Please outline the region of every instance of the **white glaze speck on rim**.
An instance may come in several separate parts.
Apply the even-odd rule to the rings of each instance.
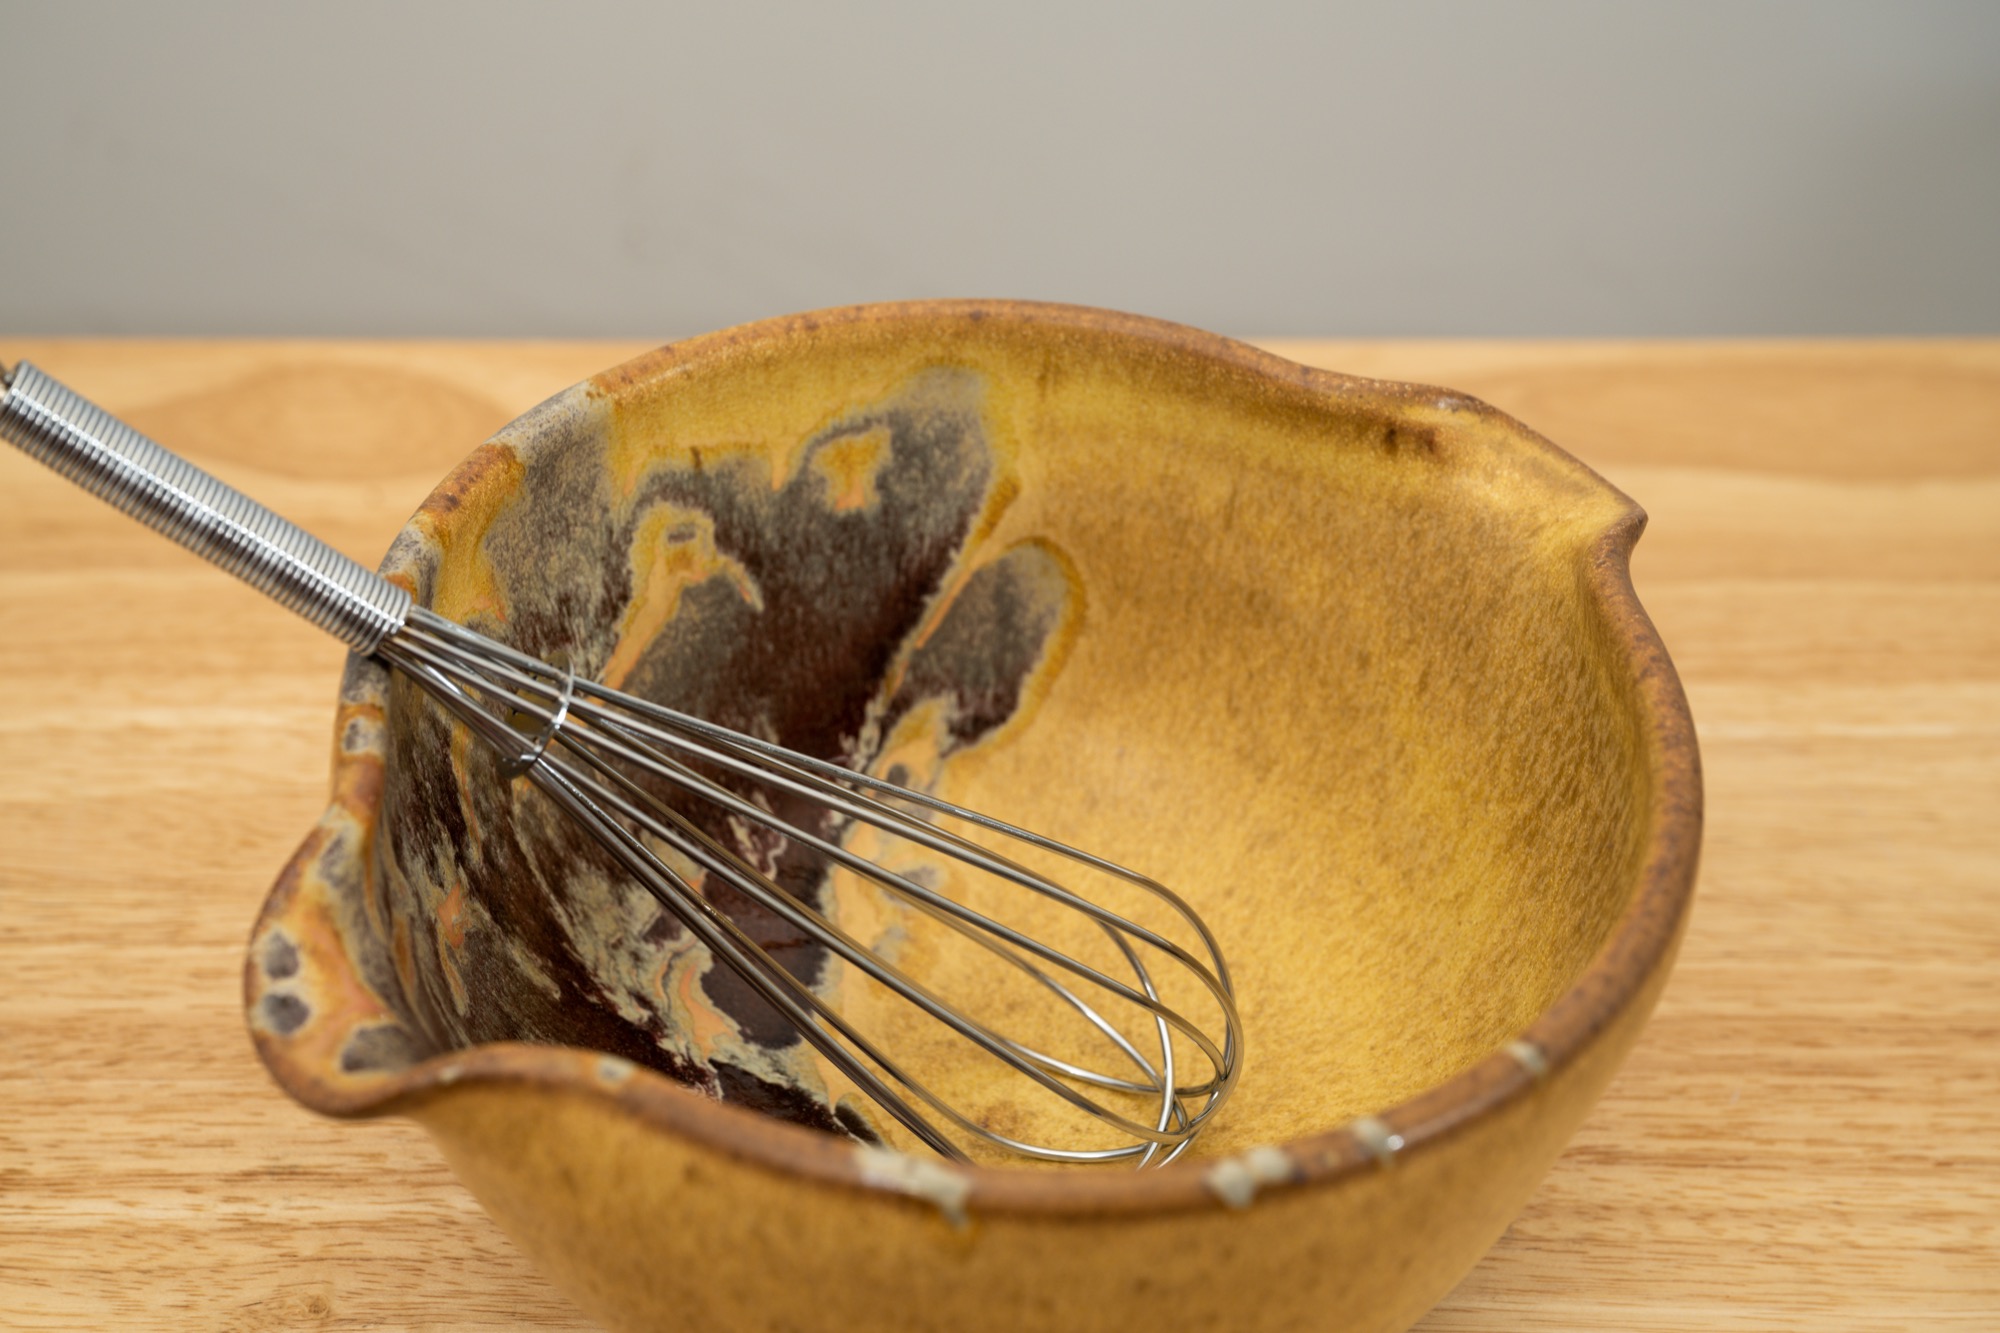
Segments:
[[[1295,1178],[1296,1165],[1292,1157],[1280,1147],[1265,1145],[1217,1161],[1204,1172],[1204,1185],[1230,1208],[1249,1207],[1261,1187],[1287,1182]]]
[[[972,1188],[971,1181],[959,1170],[942,1161],[869,1145],[858,1145],[854,1150],[861,1180],[866,1184],[895,1191],[928,1201],[955,1227],[962,1228],[969,1223],[967,1204]]]
[[[1405,1137],[1397,1133],[1384,1121],[1374,1116],[1364,1116],[1353,1121],[1348,1129],[1380,1166],[1386,1167],[1392,1165],[1396,1154],[1405,1146]]]

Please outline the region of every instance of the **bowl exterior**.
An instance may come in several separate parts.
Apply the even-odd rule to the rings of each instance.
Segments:
[[[1346,1330],[1386,1333],[1407,1328],[1456,1284],[1513,1220],[1631,1047],[1667,973],[1664,962],[1621,1015],[1564,1065],[1511,1096],[1497,1109],[1408,1155],[1355,1141],[1327,1149],[1339,1160],[1312,1164],[1291,1148],[1201,1166],[1201,1188],[1174,1200],[1059,1202],[1000,1191],[958,1193],[948,1172],[880,1170],[855,1151],[855,1182],[804,1177],[789,1164],[749,1158],[668,1130],[603,1093],[551,1082],[481,1083],[408,1108],[432,1133],[454,1170],[517,1245],[575,1304],[612,1330],[1065,1330],[1112,1333],[1147,1327],[1221,1331]],[[1292,1177],[1329,1166],[1334,1174],[1313,1183]]]

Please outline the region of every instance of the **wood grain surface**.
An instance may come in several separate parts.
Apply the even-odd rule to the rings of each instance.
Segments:
[[[1580,456],[1650,509],[1636,580],[1684,676],[1704,747],[1710,819],[1697,907],[1674,982],[1635,1054],[1514,1228],[1421,1327],[1426,1330],[2000,1329],[2000,343],[1776,344],[1314,343],[1272,344],[1291,357],[1354,372],[1450,385],[1507,409]],[[323,802],[338,646],[9,450],[0,457],[0,1062],[0,1327],[15,1329],[580,1329],[588,1326],[512,1252],[413,1125],[324,1122],[284,1099],[252,1056],[236,998],[242,942],[268,884]],[[435,480],[494,428],[547,395],[640,349],[630,344],[148,343],[0,340],[0,361],[24,356],[370,564]]]

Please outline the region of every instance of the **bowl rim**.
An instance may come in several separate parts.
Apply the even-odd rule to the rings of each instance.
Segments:
[[[592,386],[606,389],[689,372],[816,332],[868,325],[1007,322],[1061,335],[1102,336],[1237,374],[1316,401],[1352,400],[1360,389],[1378,403],[1451,404],[1501,426],[1527,449],[1598,484],[1622,509],[1585,551],[1584,586],[1602,615],[1639,706],[1642,747],[1652,786],[1648,836],[1635,891],[1594,956],[1563,994],[1511,1042],[1457,1074],[1386,1110],[1276,1146],[1284,1158],[1251,1177],[1264,1186],[1323,1186],[1434,1150],[1474,1125],[1515,1105],[1583,1054],[1671,962],[1691,902],[1702,826],[1702,780],[1693,722],[1677,673],[1632,584],[1628,560],[1647,519],[1641,507],[1560,448],[1495,408],[1453,390],[1359,377],[1302,365],[1234,339],[1157,319],[1081,306],[1006,300],[946,300],[870,304],[816,311],[751,323],[662,346],[593,377],[517,419],[517,424]],[[252,1022],[255,1047],[276,1082],[306,1108],[345,1119],[410,1113],[471,1086],[524,1086],[609,1099],[639,1122],[730,1157],[832,1186],[899,1198],[925,1192],[854,1144],[703,1096],[652,1071],[581,1049],[509,1042],[449,1051],[365,1082],[324,1078]],[[1070,1215],[1160,1211],[1223,1205],[1213,1174],[1220,1162],[1244,1159],[1194,1158],[1149,1171],[1074,1171],[922,1161],[964,1206],[978,1212]],[[279,876],[252,929],[252,943],[274,924],[327,837],[316,828]],[[380,778],[355,771],[364,761],[335,748],[335,807],[379,812]],[[430,496],[464,494],[498,455],[481,445]],[[246,1016],[262,991],[253,947],[244,968]]]

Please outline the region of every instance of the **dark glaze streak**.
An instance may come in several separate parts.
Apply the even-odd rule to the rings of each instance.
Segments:
[[[933,635],[913,654],[889,709],[889,724],[928,698],[945,701],[950,750],[974,744],[1010,719],[1018,709],[1024,684],[1042,662],[1070,603],[1070,575],[1059,558],[1044,546],[1023,544],[972,574]]]
[[[357,1029],[349,1036],[340,1053],[340,1067],[344,1072],[353,1073],[404,1068],[429,1053],[399,1024],[391,1023]]]
[[[719,1060],[714,1066],[722,1099],[754,1110],[828,1133],[847,1134],[850,1124],[816,1097],[799,1089],[760,1078]]]
[[[472,840],[448,759],[450,735],[437,709],[414,697],[410,706],[392,708],[392,740],[410,760],[391,763],[384,807],[389,844],[405,849],[448,847],[459,866],[467,895],[491,922],[468,930],[457,949],[440,940],[439,920],[395,858],[383,858],[394,901],[412,922],[417,982],[413,1017],[438,1049],[460,1049],[481,1043],[517,1040],[574,1046],[620,1056],[661,1070],[691,1085],[713,1090],[713,1078],[658,1046],[659,1020],[637,1025],[604,1005],[583,1002],[598,993],[582,960],[574,955],[548,904],[570,897],[572,876],[583,866],[610,878],[619,873],[604,849],[559,821],[525,828],[515,822],[507,789],[489,755],[472,750],[467,785],[483,836]],[[532,957],[559,988],[554,995],[521,967],[520,956]],[[466,999],[463,1012],[441,959],[454,954],[459,987]],[[414,688],[397,682],[398,695]]]
[[[1070,577],[1056,554],[1029,543],[965,576],[966,547],[1004,480],[985,430],[982,381],[970,371],[945,367],[917,374],[880,402],[836,421],[801,447],[792,474],[775,479],[762,456],[714,449],[646,474],[629,498],[611,495],[600,440],[586,432],[533,451],[517,502],[495,517],[482,548],[505,599],[506,618],[474,618],[475,627],[596,679],[617,658],[624,689],[823,758],[866,767],[900,717],[930,698],[945,701],[945,752],[976,743],[1015,715],[1028,677],[1044,668],[1070,599]],[[688,1057],[664,973],[690,945],[680,924],[625,881],[610,857],[523,783],[505,783],[490,756],[474,746],[455,772],[450,731],[437,708],[397,681],[387,715],[390,751],[378,867],[393,912],[410,922],[414,979],[403,1019],[439,1050],[507,1039],[557,1043],[623,1056],[711,1094],[829,1132],[871,1139],[862,1116],[836,1113],[819,1090],[772,1081],[768,1070]],[[799,900],[824,907],[829,873],[819,854],[679,794],[657,793]],[[806,985],[823,982],[825,951],[713,876],[702,891]],[[800,1042],[790,1025],[724,965],[699,974],[699,988],[749,1045],[780,1053]],[[729,780],[739,793],[822,839],[839,840],[844,828],[825,809]],[[436,551],[399,542],[418,600],[429,603],[436,576]],[[672,596],[672,619],[646,621],[634,598]],[[688,573],[662,593],[655,558],[681,562]],[[364,1065],[399,1058],[386,1044],[349,1053]],[[650,641],[620,646],[625,626],[651,623]]]
[[[642,489],[633,523],[659,502],[711,516],[716,549],[742,565],[762,602],[755,606],[721,578],[699,585],[685,594],[671,634],[660,634],[626,683],[626,689],[821,758],[865,765],[872,748],[870,721],[890,669],[935,600],[987,500],[996,470],[980,416],[981,384],[967,371],[937,370],[920,375],[887,402],[834,423],[806,446],[794,474],[776,490],[761,463],[743,458],[702,470],[658,472]],[[680,803],[693,820],[740,852],[794,898],[820,906],[827,876],[822,857],[765,831],[737,829],[713,806]],[[808,986],[820,982],[825,954],[771,912],[725,884],[711,883],[707,896],[763,948]],[[734,973],[718,967],[704,981],[708,995],[754,1043],[783,1048],[800,1040],[792,1026]],[[819,463],[823,452],[871,436],[887,444],[873,476],[874,502],[843,510],[832,505]],[[821,807],[768,793],[772,814],[824,839],[838,838],[841,824]]]
[[[1383,425],[1382,446],[1384,452],[1393,456],[1408,451],[1434,460],[1440,452],[1436,431],[1431,427],[1391,421]]]
[[[262,966],[266,977],[274,981],[287,979],[297,974],[300,966],[299,952],[293,942],[283,932],[273,932],[269,938],[262,953]]]
[[[289,1036],[297,1031],[310,1018],[311,1008],[297,996],[284,993],[274,993],[265,996],[259,1006],[264,1023],[272,1031],[281,1036]]]

